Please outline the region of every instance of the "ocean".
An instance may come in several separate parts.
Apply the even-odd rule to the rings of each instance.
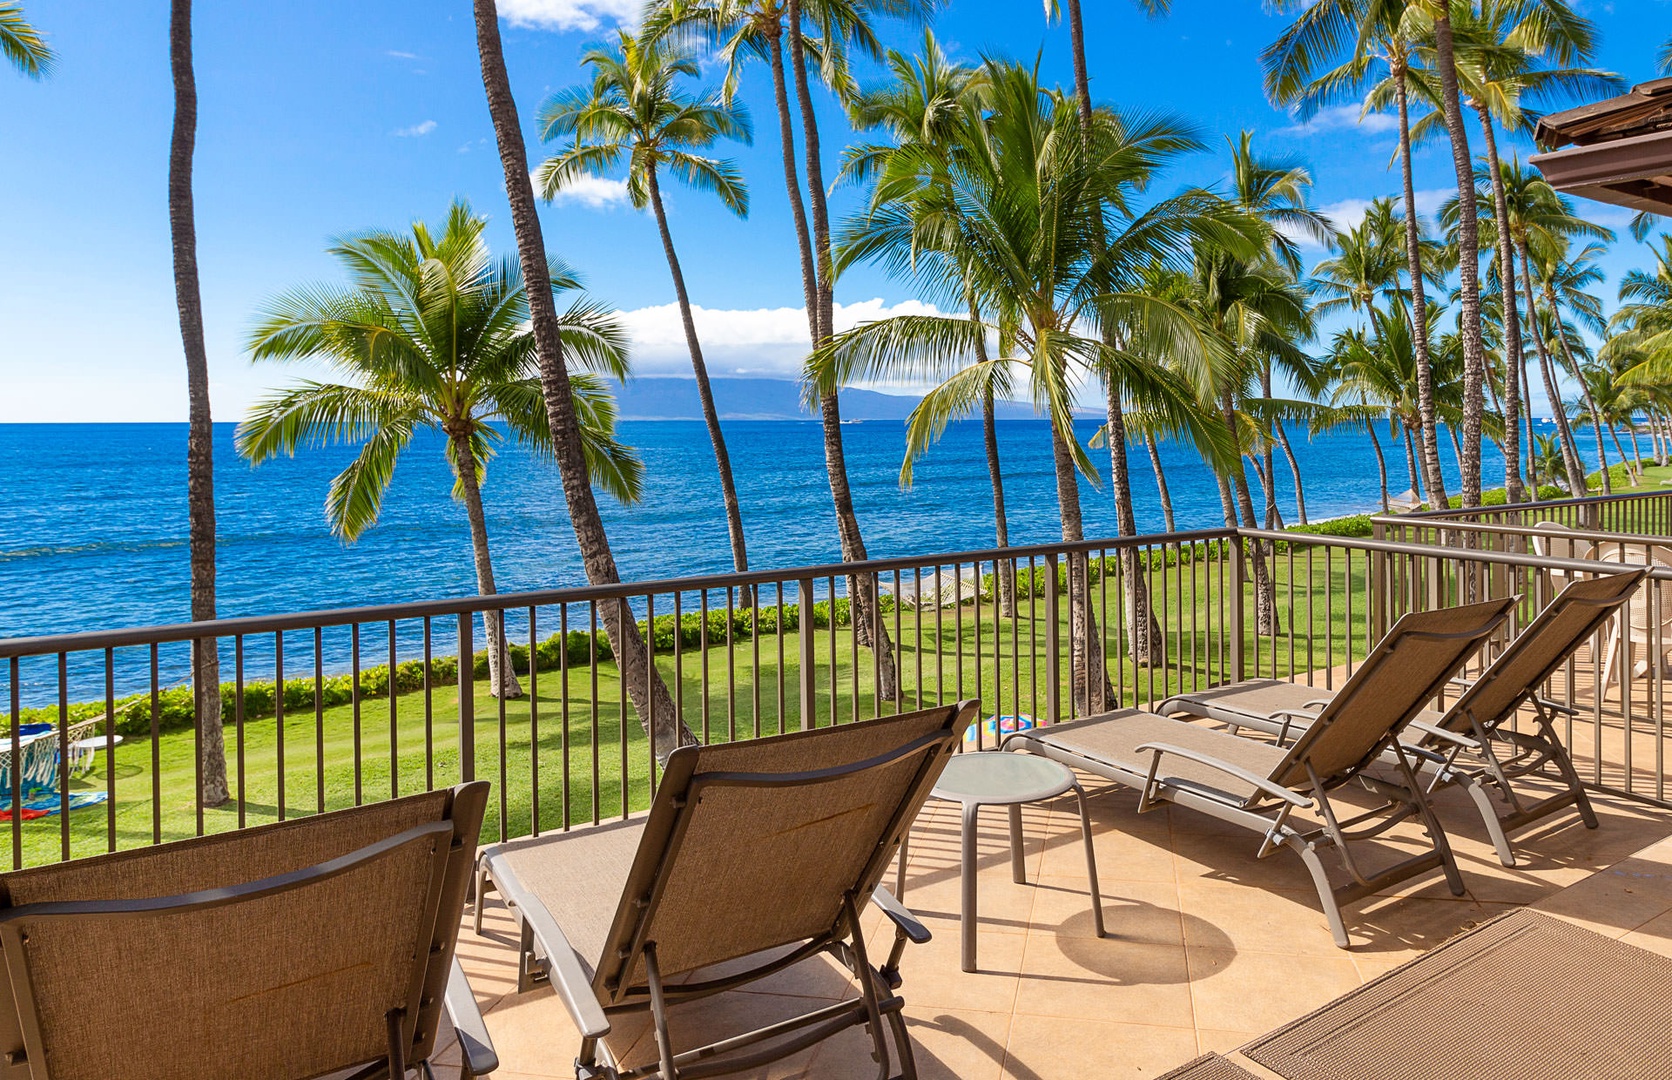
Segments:
[[[22,425],[0,425],[0,479],[5,493],[0,521],[0,638],[181,622],[189,613],[184,424]],[[440,436],[420,433],[400,462],[377,525],[354,544],[343,544],[327,528],[322,505],[330,480],[353,456],[348,447],[311,450],[253,468],[233,449],[234,423],[216,424],[219,603],[222,616],[257,615],[473,595],[476,591],[465,511],[453,499]],[[905,430],[901,421],[875,420],[843,424],[849,472],[866,542],[874,558],[989,548],[993,542],[992,502],[979,422],[957,423],[917,466],[912,488],[898,485]],[[609,536],[624,580],[646,580],[729,570],[731,561],[712,454],[702,424],[684,421],[628,422],[618,432],[645,460],[644,499],[630,507],[599,497]],[[726,422],[753,568],[772,569],[839,561],[819,425],[813,421]],[[585,584],[555,468],[507,440],[489,467],[484,499],[498,586],[504,592]],[[1011,419],[998,424],[1012,543],[1048,542],[1060,536],[1046,423]],[[1343,432],[1310,439],[1297,428],[1291,432],[1305,480],[1309,515],[1314,519],[1378,508],[1376,466],[1366,435]],[[1213,477],[1190,448],[1168,441],[1161,452],[1180,529],[1216,527],[1223,521]],[[1130,449],[1137,517],[1141,531],[1161,531],[1163,523],[1147,453],[1138,444]],[[1086,535],[1115,536],[1115,514],[1106,479],[1100,486],[1081,483]],[[1384,445],[1394,495],[1408,487],[1402,447]],[[1296,520],[1288,471],[1279,455],[1277,472],[1285,521]],[[1488,445],[1485,472],[1491,487],[1501,475],[1501,457]],[[1455,490],[1455,464],[1448,444],[1442,451]],[[95,674],[78,663],[73,681],[80,685]],[[1093,450],[1092,457],[1106,474],[1107,451]],[[1097,424],[1086,420],[1079,434],[1089,440]],[[80,690],[101,693],[102,676]]]

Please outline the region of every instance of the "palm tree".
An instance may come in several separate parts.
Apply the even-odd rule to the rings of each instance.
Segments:
[[[1142,402],[1156,430],[1187,432],[1219,460],[1227,455],[1226,439],[1195,408],[1197,387],[1149,359],[1167,355],[1204,385],[1218,345],[1192,313],[1142,290],[1142,275],[1156,263],[1181,264],[1201,233],[1230,234],[1222,202],[1201,192],[1187,192],[1138,211],[1133,197],[1157,171],[1197,144],[1190,130],[1161,119],[1132,120],[1099,109],[1088,140],[1073,102],[1059,92],[1042,92],[1034,71],[1018,65],[988,61],[989,115],[963,119],[945,183],[928,186],[850,219],[838,245],[839,267],[870,257],[914,278],[932,299],[956,301],[969,288],[989,321],[943,316],[898,316],[844,332],[813,358],[810,378],[822,386],[857,376],[937,382],[913,415],[912,425],[925,428],[977,400],[993,366],[1024,364],[1033,401],[1049,417],[1063,539],[1072,544],[1083,539],[1077,474],[1095,477],[1096,471],[1072,430],[1074,378],[1112,373],[1131,399]],[[1089,646],[1073,654],[1073,697],[1077,711],[1111,699],[1088,592],[1070,587],[1071,640]],[[976,343],[996,331],[1015,348],[981,361]],[[1150,657],[1150,640],[1133,645],[1135,656]],[[1148,610],[1130,624],[1142,637]],[[1109,326],[1119,345],[1103,340]]]
[[[1536,489],[1551,486],[1565,489],[1571,495],[1583,494],[1582,488],[1577,491],[1571,486],[1572,482],[1566,470],[1565,456],[1556,435],[1532,433],[1530,437],[1533,452],[1531,462],[1532,474],[1531,478]]]
[[[1444,502],[1444,479],[1439,460],[1426,296],[1422,236],[1415,202],[1409,93],[1412,72],[1417,63],[1405,0],[1285,0],[1275,5],[1280,10],[1299,10],[1294,24],[1261,53],[1267,93],[1273,102],[1308,118],[1327,105],[1362,101],[1365,109],[1384,107],[1390,96],[1397,114],[1410,296],[1407,308],[1412,313],[1421,417],[1417,438],[1425,482],[1440,504]],[[1335,68],[1318,70],[1344,51]]]
[[[1605,281],[1605,275],[1595,262],[1607,249],[1601,244],[1589,243],[1578,254],[1568,255],[1565,244],[1560,256],[1540,268],[1539,282],[1549,329],[1545,339],[1555,341],[1566,363],[1568,372],[1579,385],[1585,408],[1593,417],[1601,414],[1598,404],[1592,397],[1589,383],[1584,376],[1581,356],[1587,349],[1577,330],[1563,316],[1565,312],[1593,333],[1600,334],[1607,328],[1600,299],[1586,290]],[[1597,451],[1602,470],[1602,488],[1605,494],[1612,492],[1601,426],[1594,427]],[[1599,230],[1612,240],[1612,232],[1592,225],[1586,232]]]
[[[716,461],[735,569],[741,573],[749,568],[739,499],[694,320],[688,292],[667,219],[660,183],[662,167],[692,188],[714,193],[725,207],[740,218],[748,215],[748,193],[736,164],[702,155],[722,137],[752,143],[752,127],[742,105],[725,103],[715,91],[694,97],[678,90],[677,80],[699,75],[698,62],[667,39],[639,38],[622,31],[614,48],[589,49],[581,61],[595,69],[591,87],[575,87],[551,97],[538,117],[543,140],[572,136],[572,144],[542,164],[535,179],[547,200],[580,178],[614,169],[627,157],[629,199],[635,207],[653,209],[673,282],[704,419]],[[753,588],[742,589],[742,605],[753,606]]]
[[[0,0],[0,54],[16,68],[30,78],[39,79],[46,77],[55,65],[56,57],[44,36],[25,19],[21,0]]]
[[[758,0],[652,0],[646,32],[656,35],[696,31],[718,45],[717,56],[728,67],[724,88],[728,101],[735,92],[744,60],[765,58],[771,72],[785,182],[798,244],[811,343],[815,351],[830,340],[834,315],[834,272],[821,148],[808,71],[810,62],[817,61],[821,76],[836,89],[847,91],[846,47],[856,47],[867,56],[880,57],[883,49],[867,21],[876,14],[921,19],[929,10],[928,0]],[[829,386],[818,394],[826,463],[843,559],[853,563],[869,558],[853,503],[840,424],[839,387]],[[862,574],[848,580],[858,638],[872,649],[880,697],[898,697],[898,681],[893,646],[880,615],[875,581]],[[795,85],[805,147],[806,191],[803,195],[786,72]],[[811,48],[803,32],[804,16],[821,34]]]
[[[197,115],[197,98],[192,53],[191,0],[171,0],[170,49],[175,108],[172,130],[168,186],[169,215],[178,316],[186,364],[189,411],[187,459],[191,613],[194,622],[216,619],[216,529],[213,478],[213,429],[210,406],[208,366],[197,261],[192,175]],[[200,806],[218,806],[230,798],[225,757],[217,640],[211,636],[194,643],[193,686],[199,736],[199,796]]]
[[[1626,452],[1619,438],[1619,428],[1629,427],[1639,400],[1631,389],[1620,384],[1614,369],[1599,358],[1582,364],[1580,376],[1584,391],[1579,400],[1568,403],[1568,408],[1576,424],[1591,427],[1598,432],[1606,429],[1617,453],[1625,468],[1628,480],[1634,488],[1640,484],[1640,472],[1636,456]],[[1607,472],[1606,457],[1598,455],[1605,477]],[[1611,486],[1605,484],[1604,491],[1611,491]]]
[[[1310,273],[1309,286],[1315,298],[1313,310],[1320,318],[1346,311],[1363,318],[1378,301],[1399,295],[1405,256],[1400,225],[1391,198],[1374,199],[1360,221],[1344,230],[1336,230],[1329,239],[1331,255],[1316,264]]]
[[[620,578],[595,499],[564,346],[520,123],[506,70],[494,0],[473,0],[473,16],[484,88],[495,131],[527,295],[553,454],[559,467],[567,507],[590,584],[617,584]],[[625,687],[650,738],[656,757],[663,761],[675,748],[697,742],[678,714],[673,699],[659,673],[650,664],[649,654],[630,606],[624,601],[602,604],[600,614]]]
[[[305,445],[360,443],[360,453],[331,483],[324,508],[334,533],[352,542],[375,522],[399,457],[420,428],[442,432],[456,496],[467,511],[479,595],[497,593],[480,488],[501,433],[489,421],[500,420],[518,441],[546,455],[552,447],[521,273],[513,259],[492,260],[482,236],[487,220],[473,215],[467,203],[454,202],[438,235],[420,221],[406,235],[378,230],[339,240],[330,248],[353,282],[353,287],[315,286],[287,293],[268,304],[248,340],[253,360],[320,360],[347,380],[334,384],[307,380],[258,402],[238,429],[238,450],[254,464]],[[590,473],[594,482],[625,502],[638,499],[642,467],[635,454],[614,440],[614,400],[596,375],[578,374],[571,379]],[[620,379],[628,373],[624,329],[598,306],[582,297],[562,317],[564,344],[580,362]],[[501,613],[484,614],[492,694],[506,699],[520,696],[521,688],[509,663]],[[574,273],[558,264],[550,269],[554,290],[578,290]]]
[[[862,143],[845,149],[838,181],[871,182],[870,205],[877,206],[918,185],[941,182],[949,165],[946,156],[956,151],[955,124],[979,110],[984,84],[978,68],[950,62],[930,29],[925,31],[920,53],[910,56],[890,49],[885,64],[892,77],[887,84],[859,93],[849,105],[850,117],[858,131],[882,129],[892,140],[885,143]],[[994,506],[995,548],[1009,547],[1003,476],[997,438],[995,399],[1009,394],[1009,369],[995,366],[979,398],[985,452]],[[1004,616],[1016,616],[1013,567],[1001,562],[996,569],[997,600]],[[902,483],[910,483],[912,463],[928,446],[910,444],[901,475]],[[983,320],[979,303],[967,287],[963,303],[973,321]],[[987,341],[978,341],[978,360],[986,359]],[[913,148],[908,154],[898,152],[907,145]]]

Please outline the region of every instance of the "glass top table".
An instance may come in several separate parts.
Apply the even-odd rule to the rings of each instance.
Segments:
[[[933,798],[962,804],[960,880],[962,896],[960,919],[963,971],[977,971],[976,930],[978,915],[976,840],[979,811],[982,806],[1001,805],[1009,809],[1012,875],[1015,882],[1026,883],[1020,806],[1053,798],[1072,790],[1075,794],[1080,815],[1096,935],[1105,936],[1092,837],[1084,792],[1071,769],[1059,762],[1031,754],[992,750],[959,753],[951,758],[931,793]],[[907,845],[902,841],[896,876],[896,893],[904,899]]]

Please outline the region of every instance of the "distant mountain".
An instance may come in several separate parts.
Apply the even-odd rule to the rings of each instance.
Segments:
[[[720,417],[724,420],[812,420],[818,413],[803,406],[801,385],[787,380],[759,378],[714,378],[711,383]],[[621,420],[701,420],[701,409],[694,379],[674,377],[646,377],[630,380],[625,387],[616,388]],[[881,393],[862,389],[845,389],[839,394],[843,420],[905,420],[920,399],[914,396]],[[1000,419],[1037,419],[1033,406],[1022,402],[1002,401],[996,404],[995,415]]]

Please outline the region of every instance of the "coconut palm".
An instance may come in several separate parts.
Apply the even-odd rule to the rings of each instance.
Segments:
[[[1421,423],[1417,435],[1424,478],[1431,491],[1443,500],[1444,486],[1437,446],[1438,431],[1432,382],[1432,361],[1425,292],[1424,256],[1411,162],[1410,90],[1412,70],[1421,64],[1414,50],[1411,12],[1405,0],[1282,0],[1277,10],[1297,12],[1294,23],[1261,53],[1267,92],[1272,101],[1307,119],[1325,106],[1362,102],[1365,110],[1386,107],[1390,98],[1397,116],[1410,296],[1407,309],[1413,314]]]
[[[189,424],[187,453],[188,517],[191,616],[195,622],[216,619],[216,533],[212,454],[213,436],[208,367],[197,259],[192,175],[197,119],[197,95],[192,53],[192,0],[171,0],[169,41],[175,106],[170,149],[168,188],[169,217],[178,315],[188,379]],[[218,806],[230,797],[224,748],[218,645],[213,637],[193,643],[193,686],[199,736],[199,805]]]
[[[725,102],[717,91],[694,96],[679,89],[679,80],[699,76],[698,62],[670,39],[640,38],[621,31],[613,47],[591,48],[581,60],[595,72],[591,84],[557,93],[544,104],[538,117],[542,139],[571,138],[571,144],[541,165],[534,179],[548,201],[577,180],[616,169],[627,159],[627,195],[634,206],[653,210],[671,274],[704,420],[715,457],[735,570],[747,571],[748,561],[739,498],[695,324],[690,299],[669,226],[661,188],[662,169],[690,187],[715,194],[727,209],[740,218],[748,215],[748,193],[736,163],[704,155],[722,137],[752,142],[751,122],[741,104]],[[745,588],[741,601],[751,607],[754,590]]]
[[[324,507],[333,532],[351,543],[375,523],[399,458],[420,428],[439,432],[469,524],[479,594],[497,593],[481,491],[502,425],[522,444],[548,456],[552,445],[521,273],[514,258],[493,259],[482,236],[487,221],[456,201],[438,232],[419,221],[405,234],[377,230],[341,239],[330,248],[352,283],[348,288],[322,284],[288,292],[266,305],[248,339],[253,360],[325,362],[344,382],[303,380],[256,403],[238,429],[237,447],[254,465],[305,446],[347,442],[361,445],[356,458],[332,481]],[[638,499],[642,467],[635,454],[614,440],[614,400],[596,374],[577,374],[572,380],[590,474],[596,484],[625,502]],[[565,346],[582,364],[621,379],[628,373],[624,330],[613,316],[582,295],[561,319]],[[509,663],[501,613],[485,614],[491,691],[506,699],[522,692]],[[550,277],[557,292],[579,291],[579,282],[568,268],[554,264]]]
[[[1565,243],[1559,255],[1539,268],[1538,276],[1546,321],[1545,340],[1554,341],[1566,364],[1568,373],[1580,388],[1585,408],[1593,417],[1601,413],[1598,404],[1591,396],[1591,388],[1583,373],[1584,361],[1589,360],[1588,351],[1578,326],[1600,335],[1607,329],[1600,298],[1587,291],[1605,281],[1605,275],[1595,262],[1606,250],[1603,244],[1592,242],[1576,253],[1570,253]],[[1595,426],[1596,449],[1602,469],[1603,493],[1612,493],[1601,426]],[[1586,232],[1612,239],[1612,232],[1592,225]],[[1568,232],[1565,239],[1571,240],[1575,233]]]
[[[473,0],[473,17],[484,89],[496,137],[526,291],[548,424],[570,519],[590,584],[615,584],[621,580],[595,500],[571,378],[566,364],[562,325],[553,298],[548,262],[520,123],[504,60],[495,0]],[[624,601],[601,604],[600,615],[625,688],[650,739],[655,756],[662,761],[678,747],[697,742],[678,713],[672,695],[654,667],[630,606]]]
[[[1186,433],[1217,458],[1226,456],[1225,437],[1195,410],[1197,386],[1150,360],[1168,355],[1203,386],[1218,345],[1192,313],[1142,290],[1142,275],[1156,263],[1183,264],[1191,241],[1206,231],[1233,243],[1238,239],[1220,199],[1191,191],[1137,210],[1133,197],[1157,171],[1197,144],[1190,130],[1165,119],[1127,119],[1100,109],[1086,139],[1074,101],[1059,92],[1043,92],[1032,69],[992,60],[985,66],[990,114],[957,125],[962,152],[940,158],[952,162],[945,181],[855,216],[844,225],[838,249],[839,267],[870,258],[914,279],[931,299],[956,303],[971,289],[988,321],[942,316],[902,316],[867,324],[838,336],[814,357],[809,374],[815,384],[830,385],[857,376],[937,383],[913,414],[912,425],[923,428],[976,402],[994,366],[1024,364],[1030,396],[1049,419],[1063,537],[1070,544],[1083,539],[1077,473],[1095,478],[1097,471],[1072,431],[1074,379],[1111,374],[1154,418],[1154,428]],[[1073,698],[1077,710],[1111,698],[1099,648],[1088,647],[1074,654]],[[1071,640],[1088,644],[1100,641],[1086,591],[1070,587]],[[978,359],[977,342],[999,330],[1015,347],[985,361]],[[1134,654],[1147,659],[1153,643],[1139,641]],[[1147,608],[1131,626],[1144,637]],[[1241,246],[1251,256],[1258,241],[1244,236]],[[1106,326],[1114,327],[1115,346],[1103,340]]]
[[[1584,391],[1578,399],[1570,401],[1567,406],[1575,424],[1581,427],[1588,426],[1599,433],[1605,428],[1617,454],[1624,465],[1628,480],[1634,488],[1640,484],[1639,464],[1635,454],[1628,454],[1621,443],[1618,432],[1621,427],[1630,427],[1638,399],[1631,389],[1620,384],[1614,369],[1602,360],[1593,358],[1581,365],[1580,378]],[[1599,455],[1599,462],[1605,476],[1607,471],[1606,457]],[[1611,487],[1605,484],[1604,491],[1610,491]]]
[[[0,55],[29,78],[40,79],[50,74],[57,58],[42,34],[25,19],[21,0],[0,0]]]

